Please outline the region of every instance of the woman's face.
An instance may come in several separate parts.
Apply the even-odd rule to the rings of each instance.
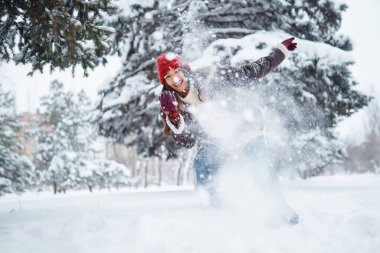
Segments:
[[[173,89],[178,92],[182,92],[186,90],[188,85],[183,72],[180,68],[176,68],[178,69],[173,69],[169,70],[165,77],[164,77],[167,84]]]

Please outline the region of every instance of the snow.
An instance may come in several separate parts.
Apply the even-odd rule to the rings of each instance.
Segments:
[[[372,253],[378,251],[380,244],[380,203],[377,197],[380,193],[380,177],[372,175],[321,177],[305,181],[281,181],[287,198],[301,218],[299,225],[276,224],[264,219],[257,221],[257,215],[263,203],[257,203],[253,209],[241,210],[206,208],[202,192],[195,192],[190,188],[151,189],[138,191],[125,189],[118,192],[70,192],[64,195],[55,196],[51,193],[27,194],[20,196],[11,195],[0,199],[0,242],[3,252],[11,253],[36,252],[115,252],[126,252],[143,253],[147,252],[184,253],[192,252],[201,253],[217,252],[256,253],[267,252],[318,253],[322,252],[333,253]],[[245,201],[237,195],[236,201]]]
[[[240,39],[220,39],[211,44],[205,51],[202,57],[189,64],[195,70],[209,66],[219,61],[223,58],[225,53],[229,53],[237,51],[231,59],[231,64],[236,65],[251,61],[267,55],[271,52],[272,48],[285,39],[294,36],[281,31],[260,31],[244,37]],[[348,62],[354,62],[354,59],[351,53],[331,46],[324,43],[310,41],[297,38],[294,40],[298,43],[297,54],[307,59],[320,58],[320,63],[328,62],[329,63],[340,64]],[[290,63],[286,59],[280,66],[286,66]],[[267,46],[263,49],[258,49],[259,45],[262,45],[263,43]],[[229,50],[218,51],[218,48],[225,48]]]
[[[143,1],[139,0],[129,0],[127,1],[119,1],[117,2],[117,6],[122,10],[122,14],[127,17],[133,17],[138,15],[139,14],[138,11],[130,9],[132,8],[130,7],[136,4],[144,8],[153,7],[155,2],[154,0],[147,0]]]
[[[4,178],[0,177],[0,186],[2,187],[6,186],[4,187],[10,187],[12,183],[9,179]],[[0,167],[0,171],[1,173],[5,170],[4,169]]]
[[[76,27],[80,27],[81,26],[81,22],[79,20],[72,18],[71,17],[71,21]],[[57,14],[58,17],[60,14]]]
[[[100,42],[104,48],[109,48],[109,44],[107,42],[103,41]]]
[[[120,117],[122,114],[122,112],[117,110],[109,110],[105,112],[102,116],[102,120],[106,121],[113,118],[118,117]]]
[[[252,93],[248,93],[251,99],[247,101],[244,97],[240,96],[238,101],[231,99],[224,98],[205,102],[195,107],[191,107],[190,110],[206,133],[212,138],[214,138],[218,146],[223,150],[229,153],[236,154],[250,141],[262,133],[259,128],[263,123],[262,118],[254,119],[250,118],[255,114],[251,108],[257,108],[257,104],[249,101],[257,101]],[[236,111],[241,111],[242,113],[236,113]],[[241,105],[243,104],[247,105],[245,107]]]
[[[142,74],[138,74],[127,79],[125,85],[119,92],[113,92],[108,94],[104,97],[102,106],[104,110],[105,109],[110,108],[116,105],[125,103],[125,102],[130,100],[133,96],[135,96],[140,93],[153,87],[154,84],[150,85],[151,82],[152,81],[148,80],[146,76]],[[113,115],[105,115],[107,116],[103,116],[103,118],[108,118]],[[114,115],[112,116],[116,116],[118,115]]]
[[[179,57],[174,53],[170,52],[166,54],[165,58],[169,61],[170,61],[176,58],[177,57]]]
[[[115,33],[116,31],[113,27],[107,26],[95,26],[95,28],[102,30],[109,33]]]
[[[18,52],[20,53],[16,53],[13,58],[15,61],[21,61],[22,60],[24,56],[24,52]]]
[[[304,90],[302,90],[302,96],[310,100],[315,101],[316,101],[316,99],[314,95],[309,92],[308,92]],[[340,94],[339,95],[340,97]]]

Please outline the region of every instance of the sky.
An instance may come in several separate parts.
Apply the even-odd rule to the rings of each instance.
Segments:
[[[352,67],[352,72],[354,77],[359,83],[357,89],[375,98],[374,103],[380,103],[380,85],[378,76],[379,70],[377,60],[380,59],[380,50],[377,49],[380,44],[380,30],[378,26],[380,18],[380,0],[363,0],[359,1],[353,0],[341,0],[338,2],[345,2],[349,7],[347,11],[343,14],[343,20],[341,28],[342,33],[350,36],[354,45],[353,56],[356,62]],[[338,132],[341,138],[348,144],[358,145],[365,140],[366,134],[371,128],[368,122],[367,111],[368,110],[364,109],[346,119],[338,126]]]
[[[77,92],[84,90],[92,101],[96,101],[98,88],[113,79],[122,65],[122,58],[114,56],[108,58],[109,63],[105,66],[99,66],[93,71],[89,70],[89,76],[84,78],[83,71],[79,66],[76,70],[75,78],[72,76],[71,69],[64,71],[57,70],[50,74],[48,67],[43,73],[35,72],[32,77],[27,75],[31,69],[31,65],[15,65],[13,62],[0,64],[0,78],[1,82],[7,89],[12,90],[15,95],[16,105],[16,111],[20,113],[28,111],[35,112],[39,104],[39,100],[41,96],[47,95],[50,83],[56,79],[64,83],[65,89]]]
[[[57,79],[63,82],[67,90],[71,90],[78,93],[83,88],[94,102],[97,97],[97,89],[112,79],[121,67],[122,63],[122,59],[118,57],[111,57],[108,64],[104,67],[100,66],[90,73],[88,78],[84,77],[80,69],[78,67],[76,76],[72,77],[70,70],[66,71],[57,71],[52,74],[47,70],[42,74],[38,72],[31,77],[26,75],[31,69],[30,65],[18,65],[16,66],[12,63],[0,63],[0,77],[1,83],[14,92],[16,99],[16,110],[21,113],[27,111],[35,112],[39,102],[40,97],[47,94],[49,85],[52,80]],[[380,87],[377,75],[378,69],[376,60],[380,58],[380,52],[377,48],[380,43],[380,29],[376,26],[379,22],[380,4],[380,0],[364,0],[360,1],[350,0],[335,0],[339,3],[343,2],[348,4],[349,7],[347,11],[343,13],[343,18],[341,32],[351,37],[354,44],[353,58],[357,61],[352,67],[354,77],[359,83],[357,88],[367,94],[377,97],[380,92]],[[368,126],[364,126],[365,109],[340,124],[340,131],[342,138],[350,138],[352,126],[354,125],[357,130],[358,136],[363,136]]]
[[[377,74],[378,70],[378,64],[376,63],[376,59],[380,59],[380,52],[377,48],[380,44],[380,30],[378,26],[380,19],[379,13],[380,13],[380,0],[363,0],[359,1],[355,0],[344,0],[339,2],[344,2],[348,4],[349,8],[343,15],[343,20],[341,28],[342,33],[350,36],[353,42],[354,46],[353,54],[356,61],[355,65],[352,68],[354,75],[360,83],[360,89],[365,92],[371,92],[371,88],[375,87],[375,88],[379,87]]]

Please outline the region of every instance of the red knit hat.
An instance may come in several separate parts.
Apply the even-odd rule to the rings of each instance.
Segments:
[[[184,65],[189,66],[187,64],[183,64],[181,57],[173,53],[170,53],[166,54],[161,54],[157,59],[157,70],[159,79],[161,84],[164,84],[165,78],[164,80],[165,75],[169,72],[170,69],[175,69],[180,67]]]

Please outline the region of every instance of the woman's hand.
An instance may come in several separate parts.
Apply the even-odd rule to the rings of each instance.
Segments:
[[[163,112],[169,117],[171,121],[176,121],[179,117],[179,112],[177,106],[178,104],[176,99],[173,93],[169,91],[163,91],[159,97],[159,99],[161,106]]]
[[[292,41],[296,38],[292,37],[290,38],[285,40],[281,43],[290,51],[294,51],[297,47],[297,43],[295,43]]]

